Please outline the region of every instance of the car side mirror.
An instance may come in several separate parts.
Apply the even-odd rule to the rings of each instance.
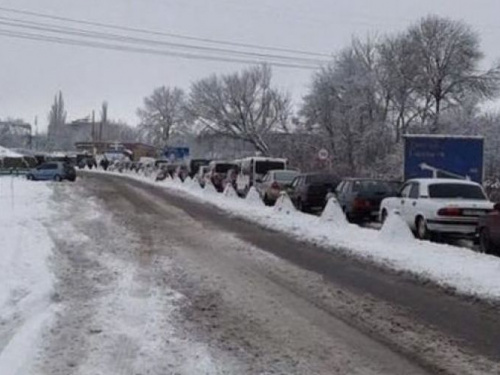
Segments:
[[[498,212],[500,212],[500,203],[495,203],[493,209]]]

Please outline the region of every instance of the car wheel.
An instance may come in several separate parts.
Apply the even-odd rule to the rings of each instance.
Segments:
[[[58,182],[62,181],[62,179],[60,175],[55,175],[53,179],[55,180],[53,181],[58,181]]]
[[[264,204],[267,206],[271,206],[272,204],[272,203],[269,199],[267,194],[265,194],[263,200]]]
[[[301,199],[300,198],[297,202],[297,209],[298,211],[306,213],[307,211],[307,206],[303,203]]]
[[[33,175],[29,174],[26,176],[27,180],[33,180]]]
[[[387,219],[388,214],[386,210],[384,209],[382,212],[380,220],[383,225]]]
[[[487,254],[492,254],[496,253],[496,252],[492,244],[488,229],[486,228],[482,228],[479,234],[479,247],[481,252]]]
[[[427,227],[426,221],[423,217],[419,216],[416,221],[416,233],[417,237],[421,240],[430,240],[431,236],[429,231]]]

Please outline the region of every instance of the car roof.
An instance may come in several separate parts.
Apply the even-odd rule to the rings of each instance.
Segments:
[[[407,181],[406,182],[406,183],[411,182],[417,182],[423,185],[427,186],[431,184],[443,184],[447,183],[447,184],[451,183],[469,185],[473,185],[480,186],[479,184],[473,181],[448,178],[420,178],[416,179],[411,179]]]
[[[344,181],[376,181],[394,183],[398,183],[399,181],[394,180],[390,180],[379,178],[359,178],[352,177],[348,178],[345,178],[341,180]]]
[[[269,170],[268,173],[283,172],[294,172],[298,174],[301,172],[295,170],[289,169],[272,169],[274,170]]]
[[[247,157],[239,160],[242,161],[246,161],[251,160],[253,159],[255,161],[278,161],[287,162],[287,159],[285,158],[270,157],[262,156],[250,156],[252,157]]]
[[[303,173],[298,176],[302,177],[319,176],[326,176],[337,177],[336,175],[332,173],[322,172],[317,172],[313,173]]]

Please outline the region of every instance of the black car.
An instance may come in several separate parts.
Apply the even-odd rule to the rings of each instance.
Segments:
[[[309,212],[316,209],[323,209],[326,203],[326,198],[327,194],[334,191],[340,181],[340,180],[336,175],[321,173],[300,174],[292,181],[288,190],[291,199],[297,209],[303,212]]]
[[[377,218],[382,200],[385,198],[397,196],[401,183],[396,181],[390,181],[375,179],[348,178],[341,181],[335,191],[337,199],[347,218],[351,221],[361,221],[366,219],[371,220]]]
[[[190,161],[189,168],[189,177],[194,178],[202,166],[207,166],[209,165],[211,160],[207,159],[193,159]]]

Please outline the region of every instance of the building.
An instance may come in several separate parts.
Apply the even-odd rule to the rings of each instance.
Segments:
[[[31,148],[32,144],[32,128],[30,124],[19,122],[21,121],[6,121],[4,122],[0,122],[0,145],[5,147],[12,148]]]
[[[109,152],[121,151],[125,152],[129,151],[132,155],[133,161],[138,161],[142,157],[148,157],[157,158],[160,152],[156,147],[146,144],[138,142],[123,142],[125,143],[117,142],[77,142],[74,146],[78,152],[93,154],[94,152],[97,154],[103,154]]]

